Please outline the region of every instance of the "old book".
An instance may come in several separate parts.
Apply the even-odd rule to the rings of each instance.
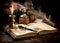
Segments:
[[[47,34],[51,33],[56,32],[56,28],[53,27],[43,22],[39,21],[35,21],[34,23],[30,23],[26,25],[24,24],[18,24],[19,28],[15,29],[6,29],[6,30],[12,37],[16,39],[16,38],[20,38],[27,37],[34,36],[38,34],[43,35],[43,34]],[[21,27],[22,27],[22,28],[21,29]],[[8,30],[9,30],[9,31],[8,32]]]

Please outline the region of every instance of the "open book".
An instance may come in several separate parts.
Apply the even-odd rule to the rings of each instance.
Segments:
[[[43,35],[43,34],[47,34],[51,33],[56,32],[56,28],[53,27],[43,22],[39,21],[35,21],[34,23],[31,23],[27,25],[23,24],[18,24],[19,28],[15,29],[10,29],[10,31],[7,30],[8,33],[14,38],[18,38],[27,37],[34,36],[38,34]],[[21,28],[19,27],[23,27],[23,29]]]

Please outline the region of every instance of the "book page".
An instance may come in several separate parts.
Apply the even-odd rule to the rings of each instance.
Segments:
[[[31,23],[27,25],[34,28],[33,29],[37,31],[37,32],[44,31],[44,30],[51,31],[55,30],[57,29],[53,27],[43,22],[42,22],[38,19],[34,22],[36,23]]]
[[[57,29],[45,23],[41,22],[39,23],[30,23],[29,26],[32,27],[34,27],[32,28],[38,32],[43,31],[45,30],[50,31],[56,30]]]
[[[27,34],[33,32],[33,31],[26,30],[20,29],[11,29],[12,33],[14,33],[16,35],[22,35]]]
[[[37,34],[33,31],[28,30],[24,29],[26,30],[22,29],[11,29],[11,32],[9,32],[12,37],[15,38],[21,38],[26,37],[35,36]]]

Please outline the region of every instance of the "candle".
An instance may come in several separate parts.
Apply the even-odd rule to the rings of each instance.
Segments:
[[[11,9],[10,7],[11,13],[12,23],[12,27],[14,30],[14,22],[15,22],[13,13],[14,11],[14,3],[12,1],[11,5]]]
[[[13,9],[14,11],[13,7],[13,3],[12,5],[11,14],[13,14]]]
[[[12,15],[14,11],[14,7],[12,2],[11,6],[10,11],[11,9],[11,13]]]

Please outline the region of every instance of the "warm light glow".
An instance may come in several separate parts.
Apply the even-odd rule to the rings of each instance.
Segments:
[[[12,7],[11,14],[13,14],[13,4]]]
[[[10,11],[11,9],[11,13],[12,15],[14,11],[14,7],[12,2],[11,6]]]

